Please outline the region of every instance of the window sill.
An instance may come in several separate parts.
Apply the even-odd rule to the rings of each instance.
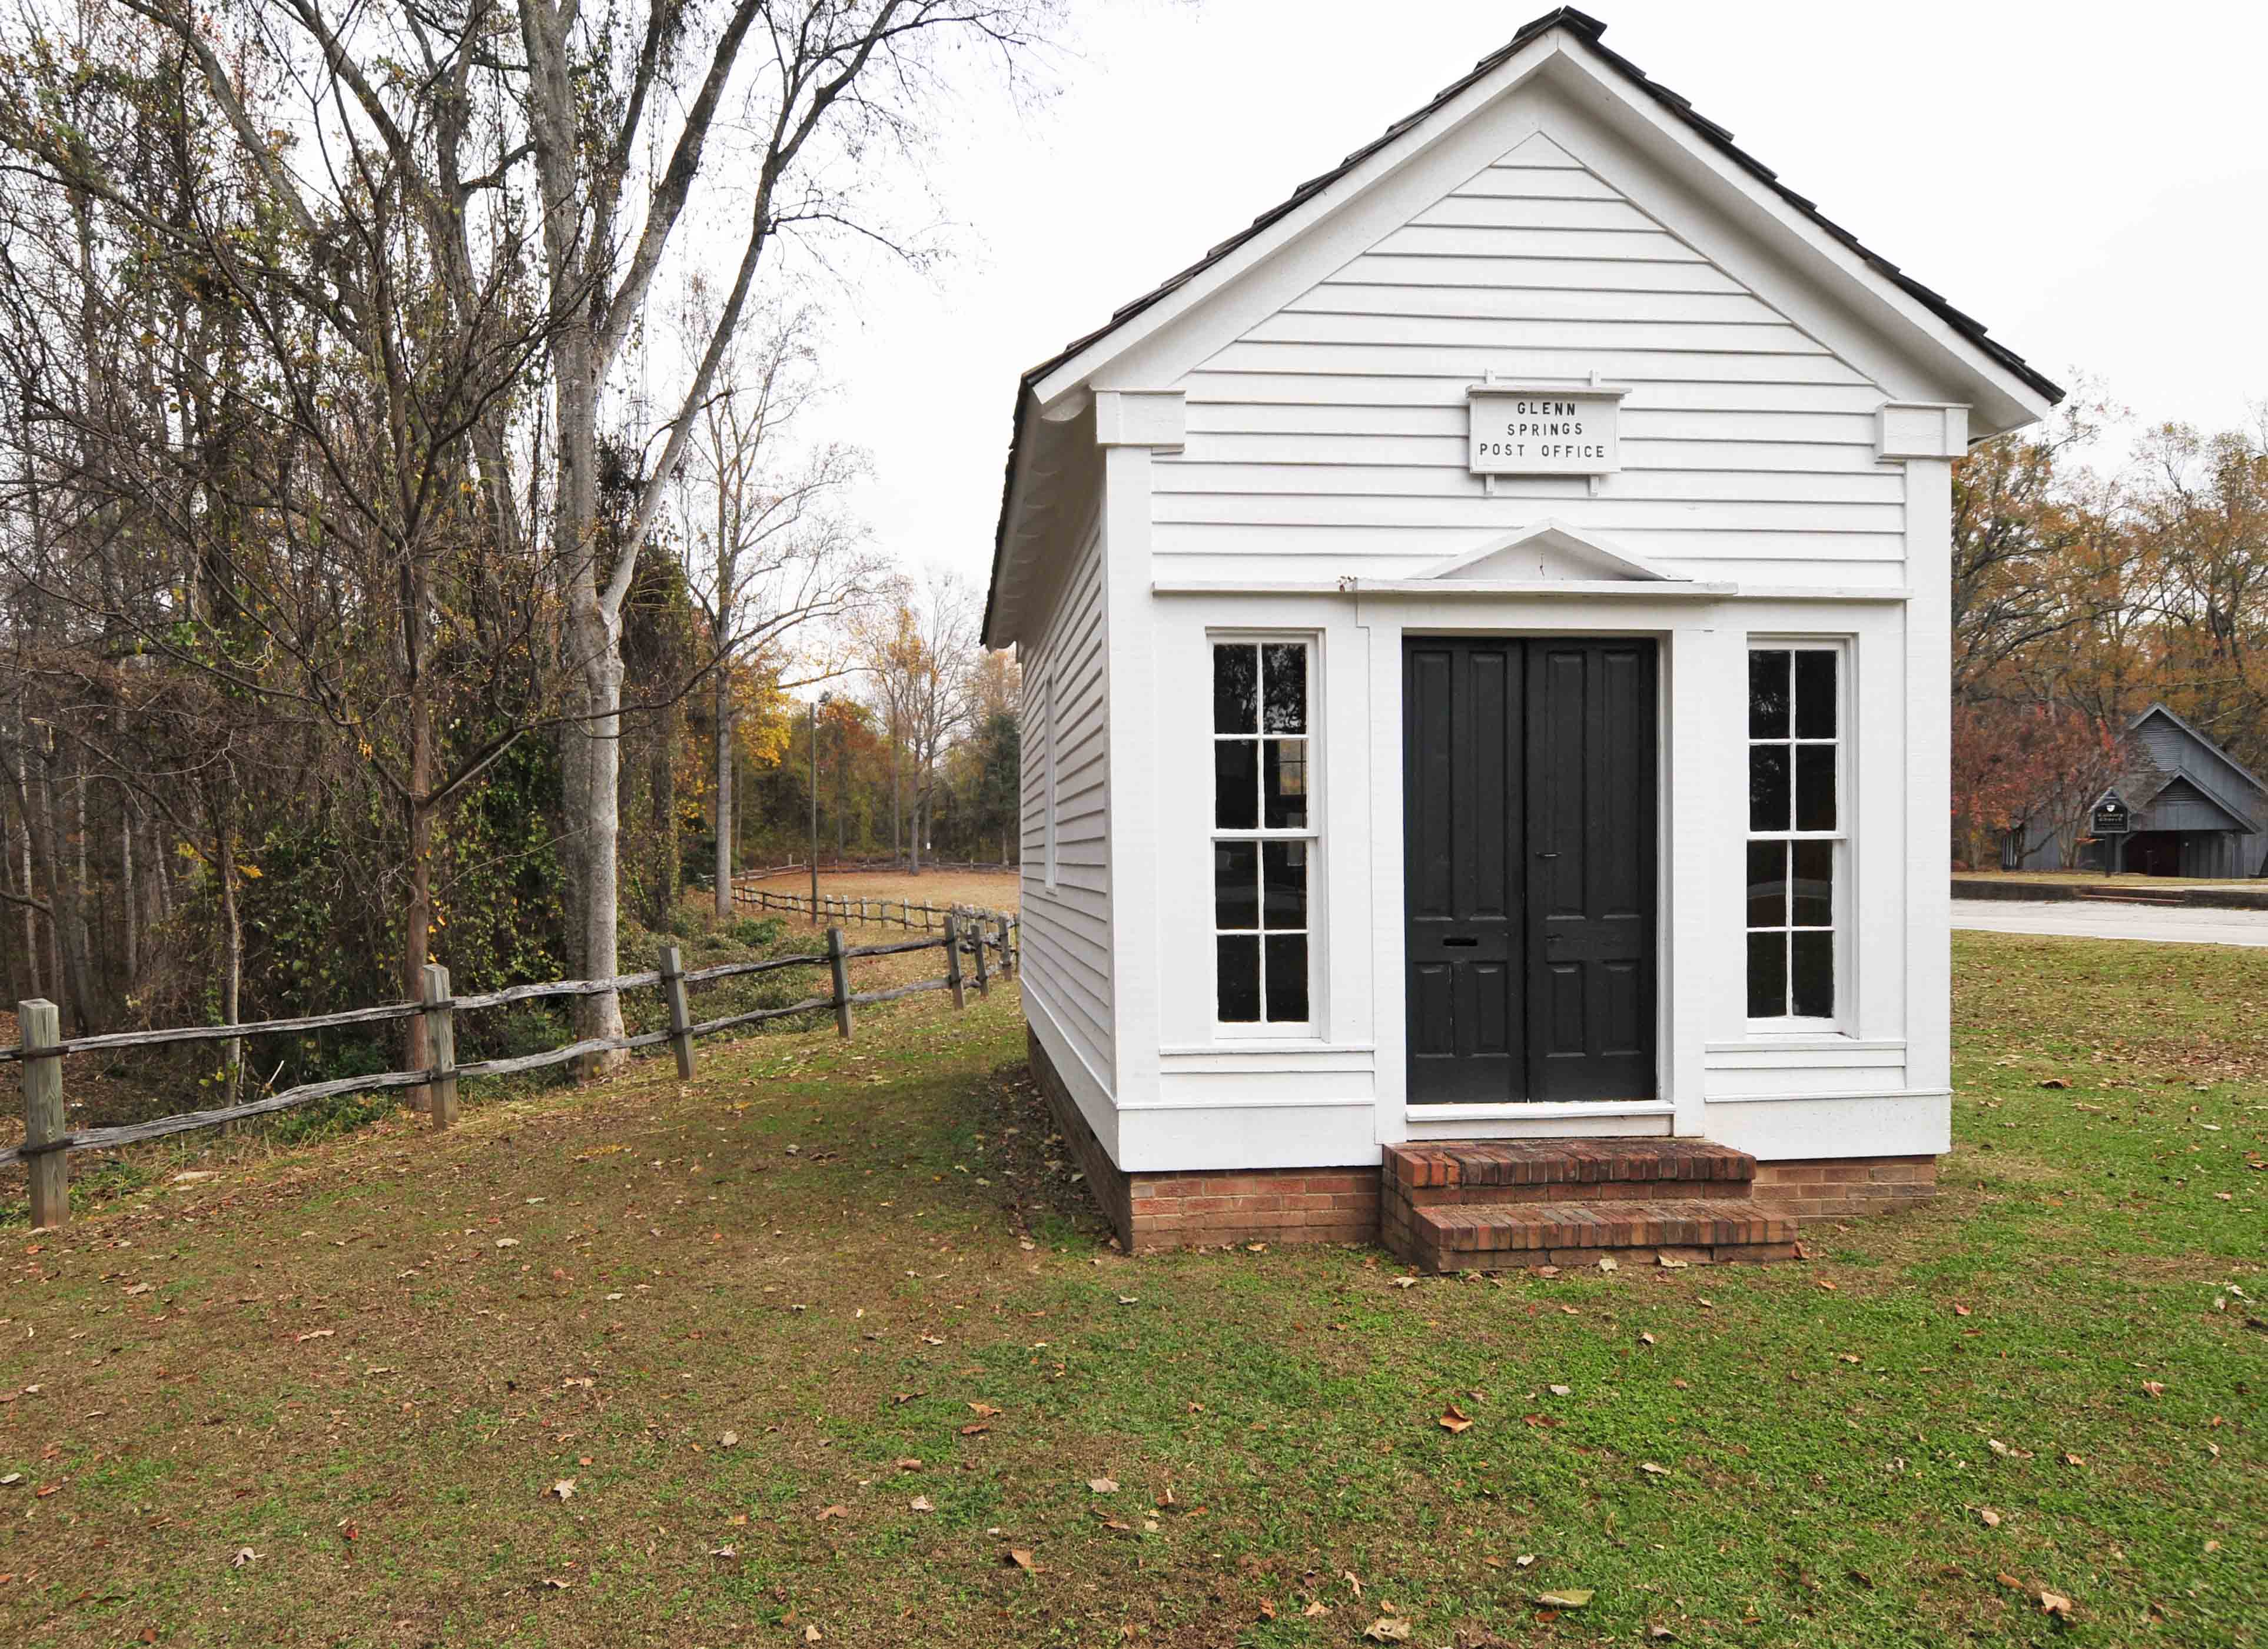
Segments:
[[[1854,1033],[1826,1024],[1808,1024],[1781,1028],[1775,1021],[1755,1021],[1741,1039],[1705,1042],[1705,1055],[1741,1053],[1763,1049],[1793,1051],[1807,1049],[1904,1053],[1908,1046],[1904,1038],[1862,1038]]]

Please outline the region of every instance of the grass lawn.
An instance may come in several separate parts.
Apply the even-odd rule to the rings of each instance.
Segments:
[[[871,1017],[856,1043],[783,1034],[707,1049],[691,1086],[653,1062],[607,1087],[475,1108],[439,1142],[401,1123],[122,1199],[57,1238],[12,1228],[0,1339],[0,1641],[27,1644],[1358,1645],[1368,1631],[1421,1645],[1673,1641],[1690,1645],[2256,1644],[2268,1635],[2268,1447],[2264,1447],[2268,953],[1958,935],[1958,1137],[1943,1198],[1913,1217],[1813,1229],[1809,1264],[1403,1285],[1378,1251],[1332,1248],[1123,1258],[1108,1251],[1027,1084],[1012,990],[958,1015],[934,996]],[[1542,1593],[1587,1590],[1581,1608],[1539,1609]],[[2071,1599],[2068,1623],[2042,1611],[2040,1589]]]

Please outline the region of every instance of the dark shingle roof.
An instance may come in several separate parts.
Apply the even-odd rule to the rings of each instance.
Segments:
[[[2035,391],[2051,401],[2061,401],[2066,392],[2004,345],[1988,336],[1985,327],[1862,244],[1854,234],[1822,215],[1813,202],[1786,187],[1774,171],[1734,144],[1730,130],[1698,113],[1687,99],[1648,77],[1636,64],[1600,43],[1607,25],[1572,6],[1561,6],[1523,25],[1505,46],[1477,62],[1472,70],[1330,169],[1301,184],[1286,198],[1160,285],[1117,309],[1107,321],[1027,371],[1020,378],[996,546],[994,576],[997,581],[1017,456],[1024,435],[1025,390],[1130,319],[1160,301],[1299,207],[1491,73],[1536,37],[1555,27],[1565,27],[1634,86],[1669,110],[1724,156],[1771,189]],[[984,628],[990,633],[992,598],[989,595]]]

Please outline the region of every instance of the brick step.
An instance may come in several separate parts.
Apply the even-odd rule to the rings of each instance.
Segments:
[[[1747,1196],[1756,1174],[1756,1160],[1746,1153],[1699,1139],[1622,1138],[1437,1142],[1387,1146],[1383,1152],[1384,1191],[1419,1206],[1452,1203],[1544,1201],[1573,1197],[1655,1200],[1666,1198]]]
[[[1435,1205],[1396,1210],[1391,1222],[1403,1256],[1435,1270],[1476,1270],[1594,1263],[1601,1256],[1665,1252],[1690,1263],[1793,1259],[1798,1223],[1792,1216],[1713,1198]]]

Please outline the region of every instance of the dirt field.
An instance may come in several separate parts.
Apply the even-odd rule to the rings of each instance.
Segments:
[[[822,894],[872,898],[904,899],[942,906],[958,903],[1013,913],[1020,909],[1020,872],[926,871],[917,877],[893,871],[829,872],[822,869],[820,879]],[[809,872],[799,870],[780,874],[757,884],[776,893],[808,893]]]

